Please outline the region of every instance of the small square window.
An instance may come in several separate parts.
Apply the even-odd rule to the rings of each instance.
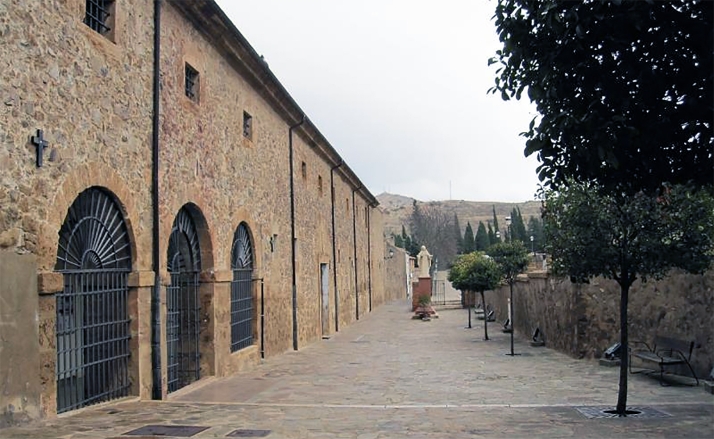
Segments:
[[[302,162],[301,165],[301,174],[303,179],[307,179],[307,166],[305,162]]]
[[[244,111],[243,116],[243,135],[250,140],[252,140],[253,128],[252,120],[252,116],[248,113]]]
[[[86,0],[85,7],[85,14],[84,23],[93,30],[98,33],[112,40],[115,21],[115,0]]]
[[[185,93],[188,98],[198,103],[199,91],[199,72],[186,62],[185,67]]]

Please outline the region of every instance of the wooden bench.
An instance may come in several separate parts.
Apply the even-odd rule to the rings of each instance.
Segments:
[[[695,341],[687,341],[656,335],[652,347],[645,342],[639,341],[634,341],[630,349],[630,359],[629,363],[630,373],[638,373],[647,371],[632,372],[632,357],[635,357],[645,362],[652,362],[659,365],[660,377],[660,384],[665,386],[663,378],[666,367],[686,364],[694,377],[698,387],[699,381],[690,363],[692,353],[695,346]]]

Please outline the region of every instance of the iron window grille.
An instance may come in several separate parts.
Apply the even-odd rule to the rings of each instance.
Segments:
[[[192,218],[186,209],[182,207],[175,219],[169,241],[167,260],[171,283],[167,288],[167,321],[166,326],[167,352],[168,392],[173,392],[200,379],[200,348],[199,344],[200,324],[199,275],[201,268],[200,247],[197,230]]]
[[[196,102],[198,101],[199,89],[199,72],[186,62],[185,67],[185,93],[188,98]]]
[[[131,270],[131,244],[122,213],[113,199],[100,189],[90,188],[81,193],[70,207],[59,234],[58,251],[55,269],[63,274],[64,289],[56,295],[56,335],[57,357],[56,369],[57,391],[57,411],[60,413],[128,395],[130,387],[129,375],[130,334],[128,274]]]
[[[86,0],[85,7],[85,14],[84,23],[93,30],[103,35],[108,35],[112,29],[113,14],[112,14],[115,1],[113,0]]]
[[[231,353],[252,345],[254,340],[253,333],[253,303],[252,284],[253,264],[252,247],[248,227],[242,222],[235,232],[232,249],[232,260],[233,280],[231,284]]]
[[[243,114],[243,136],[251,140],[252,140],[253,129],[252,124],[252,117],[249,113],[245,112]]]

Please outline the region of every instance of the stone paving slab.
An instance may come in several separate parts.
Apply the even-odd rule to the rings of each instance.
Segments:
[[[599,366],[595,360],[577,360],[548,348],[534,348],[516,337],[515,350],[520,356],[508,357],[510,335],[501,333],[499,325],[489,325],[491,341],[483,341],[483,321],[473,322],[473,329],[466,329],[466,310],[441,310],[440,318],[425,322],[411,319],[407,303],[402,301],[383,306],[333,337],[267,360],[251,371],[231,377],[207,379],[172,395],[168,401],[128,401],[89,408],[30,426],[0,429],[0,438],[138,438],[124,433],[146,425],[162,424],[210,427],[193,438],[225,437],[236,429],[270,430],[269,438],[531,438],[536,437],[559,438],[679,437],[714,438],[714,397],[699,387],[675,385],[663,388],[653,376],[629,375],[629,406],[647,406],[672,416],[648,419],[626,418],[589,419],[576,409],[581,406],[612,408],[617,400],[618,369]]]

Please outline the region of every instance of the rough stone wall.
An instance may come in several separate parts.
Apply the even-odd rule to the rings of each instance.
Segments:
[[[384,238],[383,233],[384,217],[382,211],[378,208],[370,209],[371,239],[372,281],[372,303],[373,309],[383,304],[405,296],[405,289],[406,279],[404,279],[404,283],[395,287],[392,282],[387,276],[388,264],[391,264],[389,259],[386,259],[388,253],[386,240]],[[403,276],[406,276],[406,265],[402,265]]]
[[[130,394],[148,398],[152,389],[151,334],[151,293],[154,283],[151,258],[152,240],[151,161],[152,141],[153,2],[116,2],[114,30],[108,39],[83,24],[85,1],[77,0],[41,3],[10,0],[0,3],[0,113],[0,251],[35,255],[39,358],[39,404],[29,391],[26,415],[56,413],[56,374],[55,294],[63,288],[62,274],[54,272],[59,231],[70,207],[79,193],[94,185],[106,189],[122,210],[132,245],[132,272],[129,277],[129,312],[131,320]],[[275,355],[292,348],[290,189],[288,134],[290,124],[265,100],[263,85],[248,81],[170,2],[163,2],[161,41],[160,150],[159,175],[161,335],[163,389],[166,393],[166,287],[170,282],[167,267],[168,242],[175,216],[186,206],[198,229],[202,262],[199,293],[202,306],[201,369],[204,375],[225,375],[254,366],[260,359],[259,309],[261,286],[265,300],[265,356]],[[356,320],[352,185],[339,171],[334,172],[337,264],[332,261],[330,166],[299,129],[294,131],[299,347],[322,336],[319,275],[319,263],[329,263],[330,317],[329,333],[336,329],[336,316],[341,328]],[[230,353],[230,313],[231,251],[234,232],[242,222],[249,227],[253,250],[255,309],[254,346]],[[383,289],[381,252],[382,222],[378,214],[368,228],[365,221],[366,200],[357,192],[355,196],[357,236],[357,272],[361,316],[369,310],[368,255],[372,256],[372,292]],[[35,167],[35,149],[28,140],[40,128],[49,144],[42,169]],[[184,77],[186,62],[199,72],[198,100],[186,97]],[[253,131],[250,138],[243,136],[243,112],[251,115]],[[307,165],[307,179],[302,179],[301,162]],[[25,379],[14,371],[10,381]],[[333,273],[337,273],[338,289],[334,290]],[[372,232],[369,251],[367,233]],[[23,315],[31,323],[35,316]]]
[[[0,26],[3,42],[0,52],[0,95],[3,105],[0,121],[0,247],[38,254],[39,270],[51,271],[55,264],[57,233],[72,201],[88,185],[112,185],[113,192],[122,191],[121,203],[131,203],[133,217],[129,218],[136,236],[151,223],[145,220],[149,211],[149,184],[150,140],[152,24],[146,17],[151,15],[151,4],[142,4],[131,8],[117,7],[114,43],[83,24],[85,1],[70,0],[40,7],[32,3],[14,0],[0,5]],[[28,139],[42,128],[49,146],[45,151],[43,168],[35,167],[35,148]],[[137,254],[136,267],[145,267],[149,262]],[[87,105],[86,96],[93,96],[93,105]],[[127,197],[147,202],[133,204]]]
[[[402,249],[388,245],[386,251],[389,252],[390,248],[393,252],[393,256],[385,261],[385,272],[384,279],[386,300],[395,300],[399,299],[403,300],[407,298],[407,267],[409,255]]]
[[[541,328],[547,345],[579,358],[599,358],[605,349],[619,340],[619,317],[620,287],[615,281],[598,278],[587,284],[573,284],[569,281],[546,276],[542,273],[533,273],[514,285],[514,322],[516,331],[529,338],[536,326]],[[694,340],[698,346],[692,355],[692,364],[699,377],[706,377],[714,364],[714,323],[712,316],[714,309],[714,272],[710,271],[703,275],[691,275],[673,270],[665,279],[659,281],[651,280],[645,283],[637,281],[630,289],[628,312],[629,332],[630,340],[641,340],[651,344],[656,334],[687,340]],[[495,306],[499,320],[505,320],[507,312],[508,285],[493,293]]]
[[[355,277],[354,266],[354,257],[352,217],[351,188],[341,175],[335,174],[335,211],[336,217],[345,219],[335,223],[336,232],[337,262],[339,304],[338,308],[338,322],[340,328],[348,325],[356,320],[356,300],[354,282]]]
[[[355,217],[354,228],[356,236],[357,248],[356,258],[357,264],[357,291],[359,299],[359,319],[370,312],[369,286],[368,277],[369,273],[368,264],[367,238],[368,232],[367,220],[368,216],[366,210],[368,207],[366,201],[356,192],[354,196],[355,204]]]
[[[114,30],[110,38],[98,34],[83,23],[86,2],[79,0],[40,3],[14,0],[0,3],[0,96],[2,103],[0,122],[0,248],[19,253],[33,253],[36,257],[39,300],[39,381],[41,388],[40,408],[24,407],[26,415],[51,414],[55,411],[55,292],[62,290],[62,276],[52,272],[56,263],[58,234],[70,206],[78,194],[89,187],[100,186],[111,192],[123,211],[133,246],[133,270],[137,273],[150,267],[150,170],[152,47],[152,4],[143,1],[129,8],[119,1],[115,12]],[[44,152],[44,166],[37,169],[35,147],[29,141],[41,128],[49,145]],[[22,309],[28,313],[24,318],[35,321],[32,311]],[[137,252],[137,248],[146,248],[147,252]]]
[[[309,146],[298,136],[294,136],[295,155],[294,180],[296,203],[296,234],[298,253],[297,273],[298,317],[299,329],[298,346],[302,346],[334,331],[334,291],[332,279],[332,241],[331,208],[329,186],[329,177],[330,165],[319,156],[315,148]],[[328,264],[327,281],[328,288],[326,324],[324,335],[322,324],[323,315],[320,264]]]
[[[162,141],[160,175],[161,201],[161,266],[166,267],[166,252],[173,219],[181,207],[187,203],[193,203],[206,223],[202,250],[208,257],[203,259],[202,271],[222,272],[231,270],[231,250],[235,231],[241,222],[246,223],[252,235],[255,278],[265,278],[265,349],[268,356],[283,352],[292,346],[290,190],[289,171],[288,126],[244,79],[229,65],[208,40],[173,7],[167,5],[162,16],[162,88],[161,137]],[[217,365],[235,370],[244,363],[242,350],[229,355],[229,321],[230,294],[224,294],[213,301],[214,311],[223,317],[221,322],[214,322],[216,329],[223,332],[222,343],[213,346],[231,366]],[[184,73],[186,62],[199,72],[199,88],[198,103],[185,95]],[[243,135],[243,111],[252,116],[253,133],[250,139]],[[272,236],[275,242],[272,251],[269,243]]]

